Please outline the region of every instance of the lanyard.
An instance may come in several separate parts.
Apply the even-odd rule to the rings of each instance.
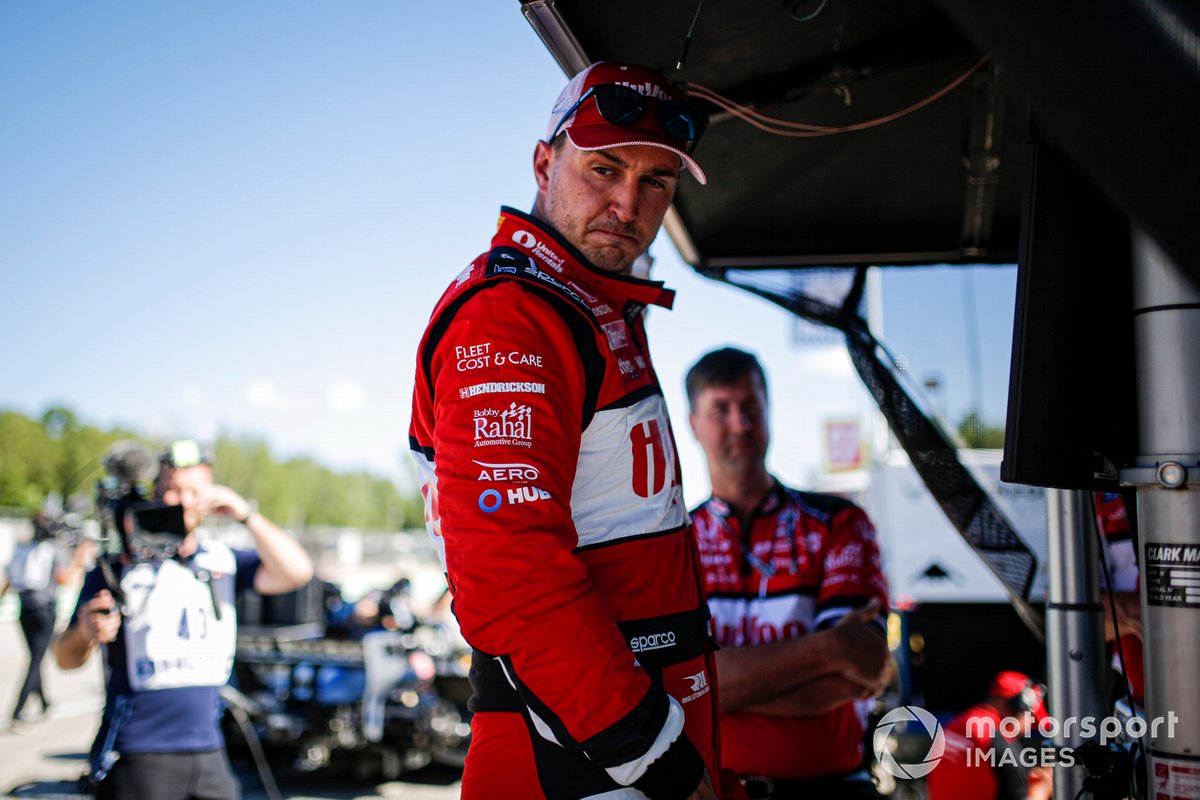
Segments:
[[[789,574],[794,575],[798,574],[798,556],[795,540],[795,534],[798,517],[796,506],[783,495],[778,500],[783,504],[773,534],[773,540],[766,559],[759,558],[753,551],[751,538],[754,520],[760,515],[757,509],[744,519],[738,519],[741,530],[740,544],[744,560],[759,574],[758,599],[766,598],[770,579],[779,572],[773,563],[774,553],[782,549],[780,545],[786,541],[786,548],[791,557],[788,567]],[[717,515],[722,527],[733,539],[734,531],[727,515]],[[774,491],[763,503],[764,506],[775,495]]]

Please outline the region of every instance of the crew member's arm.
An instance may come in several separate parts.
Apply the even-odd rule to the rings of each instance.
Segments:
[[[721,710],[728,712],[742,711],[785,716],[813,716],[848,702],[881,694],[892,678],[893,667],[885,637],[882,610],[887,600],[887,591],[873,525],[861,509],[848,503],[833,514],[824,554],[824,572],[817,600],[817,631],[792,640],[742,648],[724,648],[717,653]]]
[[[852,700],[873,696],[883,691],[890,677],[890,655],[885,641],[878,633],[874,624],[879,612],[878,600],[872,599],[866,607],[846,614],[831,628],[790,640],[745,647],[723,647],[717,654],[721,707],[724,712],[751,712],[784,716],[810,716],[823,713]]]
[[[578,540],[570,505],[589,385],[582,362],[590,357],[602,369],[591,329],[574,327],[576,312],[515,283],[501,283],[474,294],[422,354],[430,381],[415,391],[433,393],[432,419],[422,423],[433,431],[434,448],[422,456],[436,462],[437,505],[455,611],[465,638],[475,649],[494,657],[493,665],[541,722],[539,734],[559,745],[583,753],[621,785],[633,785],[649,797],[684,796],[701,782],[704,762],[682,732],[683,709],[641,669],[576,551]]]
[[[86,663],[97,645],[110,643],[116,638],[121,622],[121,615],[114,599],[108,590],[101,588],[104,579],[97,568],[86,577],[75,611],[67,628],[55,641],[53,648],[56,664],[63,670],[76,669]]]
[[[261,562],[254,577],[253,589],[260,594],[269,595],[290,592],[304,585],[312,578],[313,570],[311,559],[297,541],[256,510],[253,506],[236,492],[224,486],[215,485],[208,488],[204,501],[208,513],[215,513],[242,522],[253,535]]]

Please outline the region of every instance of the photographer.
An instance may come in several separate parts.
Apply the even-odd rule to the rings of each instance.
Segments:
[[[99,782],[97,798],[171,800],[190,798],[237,798],[241,793],[229,767],[219,726],[219,689],[228,679],[234,656],[236,633],[235,595],[250,587],[263,594],[279,594],[299,588],[311,578],[313,565],[301,547],[236,492],[214,483],[211,462],[194,441],[176,442],[163,457],[155,486],[156,499],[167,507],[135,503],[119,510],[115,521],[124,539],[124,554],[112,563],[104,561],[86,577],[70,624],[54,648],[59,667],[69,670],[84,665],[97,645],[103,645],[107,666],[106,706],[93,750],[92,779]],[[244,524],[254,536],[255,551],[234,551],[218,543],[198,540],[197,532],[204,520],[215,514]],[[172,535],[148,522],[158,510],[183,516]]]

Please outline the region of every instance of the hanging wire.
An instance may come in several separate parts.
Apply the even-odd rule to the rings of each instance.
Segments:
[[[686,60],[693,37],[694,31],[701,13],[705,0],[699,0],[693,19],[686,35],[684,44],[676,65],[676,70],[681,70]]]
[[[791,16],[794,21],[801,22],[806,22],[812,20],[822,12],[828,3],[828,0],[822,0],[819,6],[812,12],[804,16],[797,16],[796,12],[800,5],[808,1],[806,0],[796,0],[791,9]]]
[[[990,55],[985,55],[959,76],[932,94],[896,112],[861,122],[843,126],[816,125],[779,119],[762,114],[749,107],[736,102],[703,85],[692,83],[688,85],[688,95],[706,100],[753,126],[769,134],[793,138],[811,138],[864,130],[879,126],[903,117],[936,101],[955,89],[965,81],[989,60]]]
[[[1109,569],[1107,555],[1107,543],[1098,520],[1095,493],[1087,492],[1087,501],[1092,517],[1097,523],[1092,526],[1096,533],[1100,562],[1108,599],[1114,632],[1114,646],[1121,672],[1121,681],[1124,685],[1124,695],[1132,714],[1136,714],[1136,707],[1133,696],[1126,659],[1118,627],[1118,620],[1115,596],[1116,591]],[[1146,757],[1143,740],[1137,737],[1133,748],[1140,753],[1143,761]],[[1137,794],[1136,778],[1131,775],[1131,786],[1133,797]],[[1128,506],[1125,511],[1128,515]]]

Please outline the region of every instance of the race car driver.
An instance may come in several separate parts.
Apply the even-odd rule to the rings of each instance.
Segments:
[[[631,274],[662,223],[684,169],[703,184],[706,175],[688,153],[703,129],[704,117],[675,86],[649,69],[632,64],[594,63],[573,78],[558,98],[533,163],[538,192],[532,215],[503,207],[491,246],[454,280],[435,308],[418,352],[410,441],[425,495],[427,528],[440,549],[462,634],[473,647],[473,737],[462,784],[466,800],[500,796],[568,800],[588,797],[713,798],[718,772],[713,663],[698,561],[682,496],[673,436],[647,344],[642,314],[649,304],[670,308],[674,292]]]

